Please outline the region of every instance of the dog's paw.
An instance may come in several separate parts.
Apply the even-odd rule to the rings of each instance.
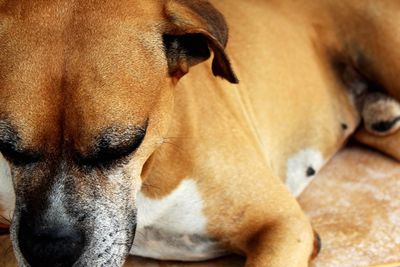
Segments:
[[[377,92],[369,93],[364,97],[363,102],[361,113],[362,118],[364,122],[364,126],[366,130],[370,133],[374,135],[381,136],[386,136],[394,133],[398,131],[400,127],[400,103],[393,98],[387,95]]]

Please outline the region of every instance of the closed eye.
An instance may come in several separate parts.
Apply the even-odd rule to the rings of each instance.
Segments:
[[[34,152],[28,150],[24,150],[17,148],[11,144],[0,142],[0,151],[5,158],[13,164],[16,165],[25,165],[35,163],[40,160],[41,156],[38,154]]]
[[[21,140],[16,130],[8,121],[0,120],[0,151],[4,157],[14,165],[24,165],[34,163],[41,159],[41,155],[29,149],[22,148],[21,144]]]
[[[147,128],[147,123],[144,124],[146,125],[138,127],[130,127],[122,129],[118,127],[110,127],[103,131],[94,141],[91,149],[84,155],[77,153],[76,157],[76,161],[78,165],[86,167],[107,167],[114,163],[119,163],[125,159],[139,148],[145,136]]]

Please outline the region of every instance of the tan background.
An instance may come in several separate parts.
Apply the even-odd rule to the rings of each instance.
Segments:
[[[380,154],[365,149],[352,147],[345,150],[337,155],[323,170],[299,199],[300,203],[311,218],[316,229],[320,234],[323,241],[323,248],[319,257],[314,263],[314,267],[360,267],[400,261],[400,164]],[[242,267],[244,260],[239,257],[230,257],[206,263],[183,264],[175,263],[161,263],[131,257],[125,266],[162,267]],[[0,267],[15,267],[15,261],[13,257],[10,243],[7,237],[0,237]]]

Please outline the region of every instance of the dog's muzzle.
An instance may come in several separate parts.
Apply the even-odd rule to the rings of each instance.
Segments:
[[[129,252],[132,245],[135,232],[135,224],[128,224],[118,227],[105,223],[88,231],[88,228],[80,228],[79,224],[67,224],[68,220],[63,220],[63,215],[56,217],[33,216],[25,212],[20,212],[20,218],[19,222],[12,225],[11,232],[14,239],[14,247],[19,262],[19,266],[28,267],[68,267],[105,266],[118,267],[122,265]],[[136,220],[129,216],[131,222]]]
[[[84,250],[84,243],[85,239],[84,232],[62,220],[62,218],[44,218],[41,216],[33,216],[25,212],[21,212],[21,223],[19,226],[18,237],[20,250],[22,255],[31,267],[42,266],[72,266],[80,257]]]
[[[29,207],[29,204],[19,205],[19,209],[15,210],[11,232],[15,252],[20,266],[27,267],[89,267],[103,266],[118,267],[122,265],[130,251],[135,233],[136,221],[136,211],[131,206],[123,207],[117,205],[115,209],[104,203],[100,204],[92,202],[92,206],[88,204],[81,208],[80,213],[62,212],[62,208],[44,209]]]

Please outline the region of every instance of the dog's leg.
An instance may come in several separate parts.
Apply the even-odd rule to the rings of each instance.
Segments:
[[[319,250],[319,239],[313,230],[310,222],[303,212],[295,199],[286,189],[283,184],[277,183],[268,183],[270,187],[268,193],[265,197],[257,198],[254,203],[258,206],[246,209],[245,214],[253,213],[245,230],[241,231],[243,236],[251,230],[251,234],[245,237],[245,246],[243,249],[247,256],[246,267],[304,267],[308,266],[311,259],[316,256]]]
[[[369,146],[377,149],[382,152],[391,156],[400,161],[400,152],[398,148],[400,145],[400,103],[386,94],[374,92],[375,93],[367,93],[361,101],[360,110],[364,125],[356,134],[355,137],[358,141]]]
[[[394,133],[399,130],[400,126],[400,103],[394,99],[389,96],[382,93],[374,92],[376,93],[368,93],[364,98],[362,106],[361,115],[364,122],[364,127],[370,134],[378,136],[386,136]]]
[[[277,221],[271,223],[260,229],[250,241],[249,245],[251,249],[248,253],[246,267],[284,267],[288,266],[299,267],[305,267],[309,265],[310,260],[318,254],[319,246],[319,238],[318,238],[312,234],[312,229],[309,221],[300,211],[299,213],[284,216]]]

